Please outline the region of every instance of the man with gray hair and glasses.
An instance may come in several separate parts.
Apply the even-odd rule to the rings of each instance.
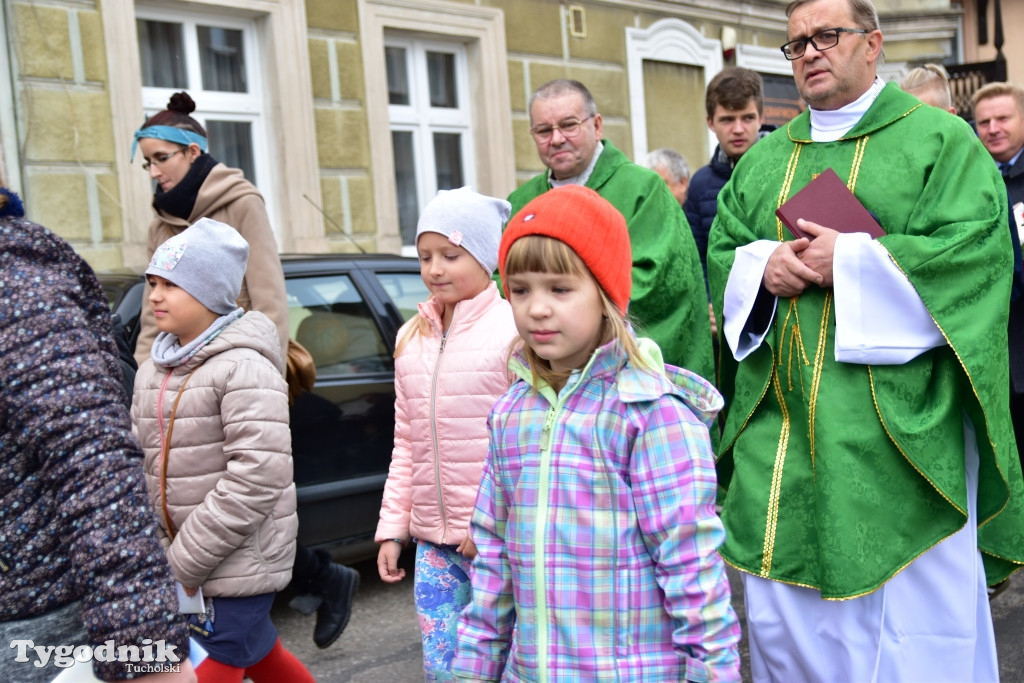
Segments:
[[[787,124],[785,133],[767,136],[742,156],[721,195],[708,253],[712,295],[725,342],[719,379],[728,406],[718,462],[726,533],[722,557],[743,572],[752,673],[755,681],[994,681],[1000,678],[986,585],[999,583],[1024,564],[1024,487],[1008,411],[1006,329],[1012,271],[1005,198],[993,163],[966,123],[878,79],[883,39],[875,9],[868,0],[798,0],[787,7],[789,41],[782,47],[808,109]],[[815,198],[825,209],[818,222],[796,221],[807,237],[795,238],[776,217],[777,208],[830,168],[885,231],[879,238],[846,229],[848,214],[833,208],[845,190]]]
[[[610,202],[626,219],[632,251],[632,292],[628,312],[639,324],[638,335],[649,337],[659,345],[667,362],[711,379],[714,375],[711,330],[700,261],[694,239],[679,204],[657,174],[634,163],[603,136],[603,119],[589,90],[579,81],[559,79],[542,85],[529,97],[530,132],[547,171],[532,178],[509,195],[513,216],[531,200],[554,187],[571,184],[588,186]]]

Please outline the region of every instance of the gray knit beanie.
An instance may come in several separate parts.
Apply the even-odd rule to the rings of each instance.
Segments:
[[[510,216],[511,206],[509,202],[480,194],[467,187],[452,190],[442,190],[429,202],[420,215],[417,227],[416,242],[424,232],[435,232],[447,237],[451,243],[465,248],[491,276],[498,266],[498,250],[503,226]]]
[[[189,228],[167,240],[156,249],[145,274],[159,276],[182,288],[212,312],[223,315],[233,312],[238,308],[237,300],[247,265],[249,245],[236,229],[223,223],[207,218],[201,218]]]

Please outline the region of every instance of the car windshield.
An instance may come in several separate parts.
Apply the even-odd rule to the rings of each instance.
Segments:
[[[406,321],[418,312],[417,305],[428,298],[429,292],[419,273],[399,272],[381,272],[376,274],[378,280],[398,309],[402,317]]]

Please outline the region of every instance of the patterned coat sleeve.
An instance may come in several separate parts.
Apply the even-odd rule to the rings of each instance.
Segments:
[[[645,544],[655,564],[656,578],[665,595],[665,608],[678,624],[673,636],[675,647],[686,661],[687,681],[739,681],[739,662],[737,643],[740,635],[738,622],[730,604],[731,595],[723,561],[716,550],[724,540],[724,530],[715,508],[717,480],[707,429],[677,398],[665,395],[656,402],[644,428],[634,442],[630,466],[633,499]]]
[[[45,613],[80,599],[83,619],[94,648],[111,638],[119,645],[142,645],[145,638],[173,643],[179,655],[188,655],[188,639],[183,620],[177,615],[171,573],[156,534],[157,524],[145,490],[140,449],[131,432],[105,297],[89,266],[64,242],[39,226],[22,221],[2,226],[4,279],[0,317],[0,374],[3,378],[0,451],[4,472],[0,493],[0,553],[5,557],[0,586],[0,619],[16,619]],[[127,676],[123,663],[95,663],[95,671],[107,681]]]

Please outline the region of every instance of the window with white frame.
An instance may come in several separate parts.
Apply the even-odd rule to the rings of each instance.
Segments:
[[[393,151],[399,223],[403,253],[415,253],[415,232],[420,211],[439,190],[475,184],[472,148],[472,118],[469,99],[465,49],[462,44],[432,41],[388,35],[385,41],[389,119]]]
[[[207,129],[210,155],[230,167],[241,169],[250,182],[265,188],[272,187],[273,180],[266,139],[263,93],[260,88],[258,35],[254,21],[238,17],[180,13],[173,10],[139,7],[136,14],[142,82],[143,103],[147,116],[165,108],[173,93],[186,90],[198,106],[192,116]],[[273,193],[263,192],[270,212]]]

